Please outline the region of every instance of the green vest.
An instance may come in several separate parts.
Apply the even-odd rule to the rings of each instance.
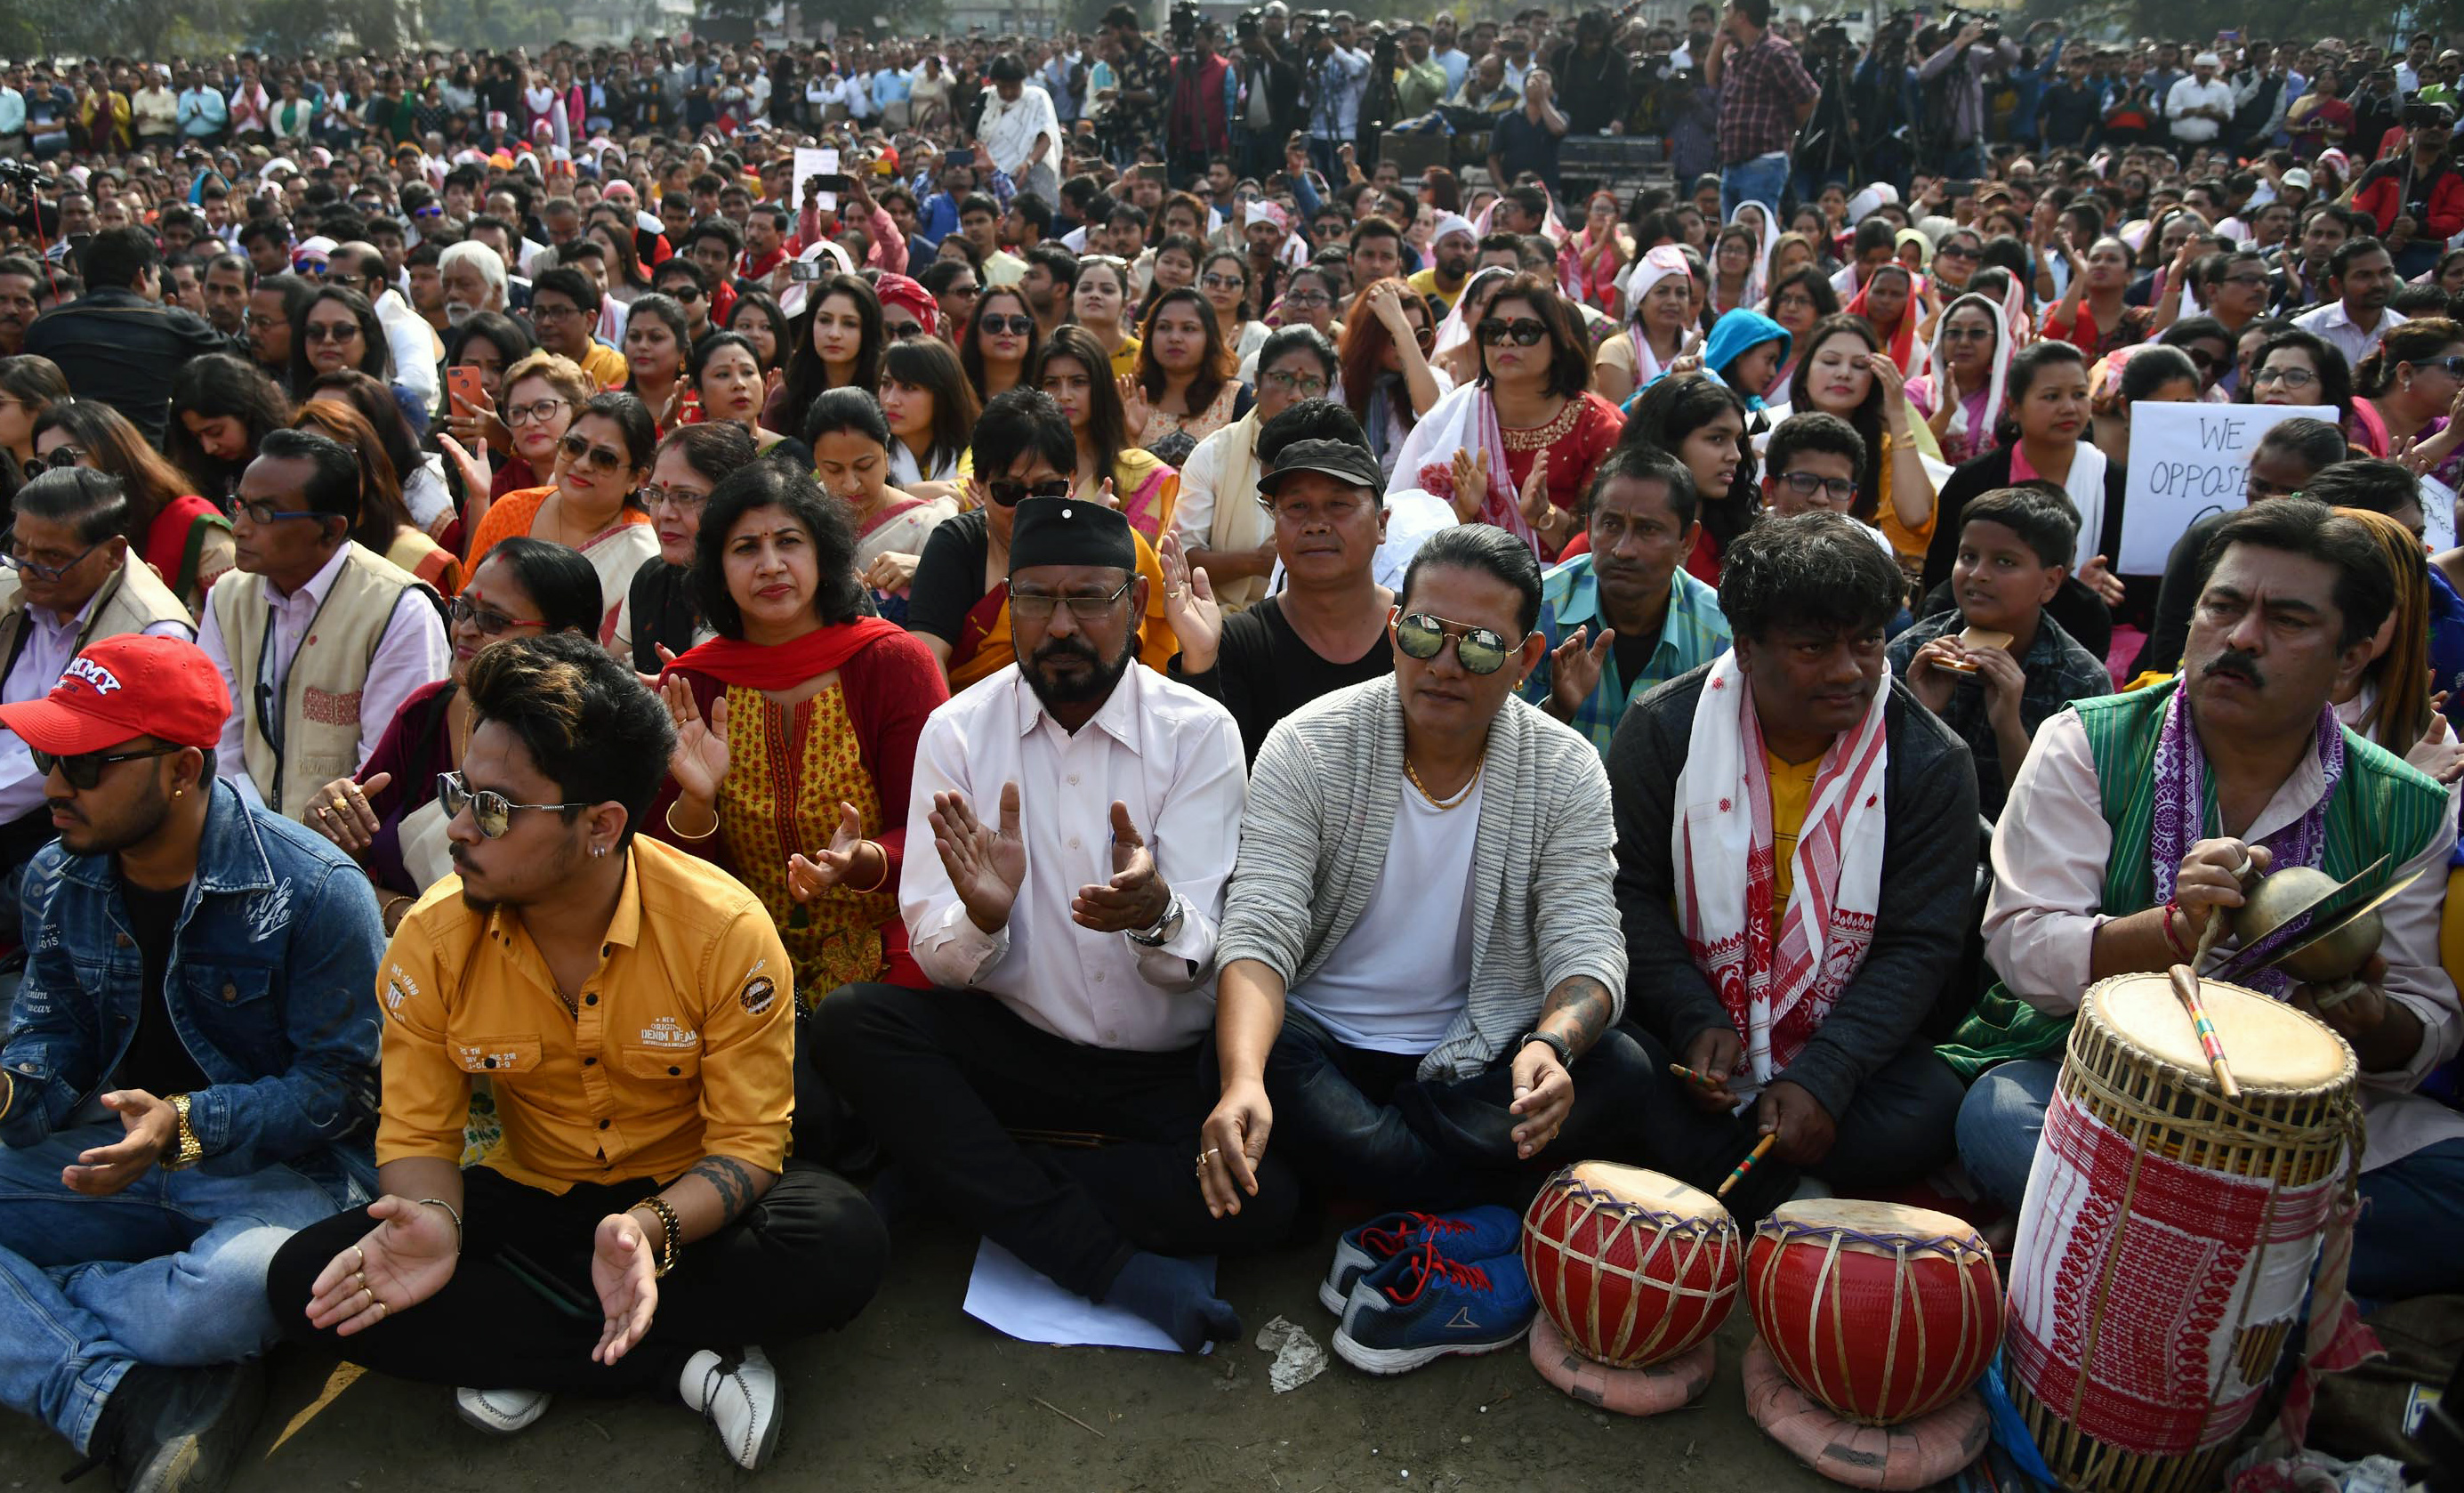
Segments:
[[[2152,830],[2154,760],[2166,707],[2178,680],[2123,694],[2078,702],[2070,705],[2085,728],[2098,776],[2101,813],[2111,831],[2100,911],[2116,918],[2157,905],[2149,847]],[[2449,807],[2447,790],[2390,752],[2345,729],[2345,769],[2327,806],[2321,870],[2341,880],[2351,879],[2384,855],[2399,867],[2426,850]],[[2066,1041],[2073,1018],[2040,1012],[1997,980],[1938,1053],[1962,1078],[1970,1080],[1998,1062],[2057,1053]],[[2213,823],[2215,783],[2211,774],[2204,780],[2203,823]]]

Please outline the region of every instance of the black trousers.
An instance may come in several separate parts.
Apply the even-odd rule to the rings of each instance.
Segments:
[[[372,1227],[363,1211],[353,1209],[294,1236],[276,1252],[266,1288],[276,1320],[293,1341],[319,1344],[353,1363],[400,1378],[425,1383],[613,1396],[673,1386],[693,1353],[790,1339],[843,1326],[870,1300],[888,1265],[888,1240],[873,1208],[850,1183],[817,1166],[792,1159],[770,1191],[726,1229],[684,1248],[676,1268],[660,1281],[656,1313],[645,1337],[612,1367],[590,1361],[603,1323],[589,1271],[597,1223],[658,1191],[649,1178],[613,1186],[577,1185],[561,1196],[517,1183],[483,1166],[464,1171],[464,1252],[455,1275],[435,1296],[348,1339],[311,1326],[304,1312],[317,1276]]]
[[[1177,1255],[1249,1253],[1284,1244],[1298,1207],[1298,1184],[1270,1158],[1259,1195],[1223,1219],[1210,1217],[1194,1173],[1200,1128],[1215,1096],[1203,1080],[1205,1044],[1167,1053],[1085,1047],[1033,1027],[987,993],[865,983],[844,987],[824,998],[800,1035],[829,1084],[869,1126],[882,1147],[934,1204],[1069,1290],[1101,1301],[1134,1251]]]
[[[1725,1199],[1734,1215],[1750,1223],[1789,1197],[1803,1173],[1809,1173],[1842,1192],[1864,1193],[1919,1180],[1950,1160],[1956,1150],[1956,1122],[1965,1091],[1956,1076],[1922,1039],[1888,1060],[1859,1083],[1844,1114],[1835,1116],[1835,1143],[1824,1161],[1802,1171],[1768,1156]],[[1662,1170],[1705,1191],[1713,1191],[1760,1140],[1752,1108],[1735,1116],[1700,1110],[1674,1077],[1656,1091],[1647,1113],[1655,1148],[1663,1160]],[[1645,1030],[1629,1022],[1624,1028],[1645,1051],[1655,1071],[1664,1073],[1672,1059],[1666,1047]]]
[[[1420,1058],[1347,1047],[1303,1012],[1288,1005],[1265,1074],[1275,1116],[1274,1142],[1321,1193],[1380,1207],[1435,1211],[1485,1203],[1524,1206],[1549,1173],[1573,1161],[1595,1159],[1645,1164],[1646,1131],[1637,1123],[1658,1073],[1631,1038],[1612,1027],[1573,1066],[1574,1103],[1555,1140],[1533,1159],[1519,1159],[1511,1132],[1523,1120],[1512,1113],[1512,1054],[1503,1056],[1481,1074],[1460,1081],[1423,1082],[1416,1076]]]

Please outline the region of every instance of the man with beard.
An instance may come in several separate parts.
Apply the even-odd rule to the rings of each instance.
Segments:
[[[1409,285],[1429,301],[1433,322],[1441,322],[1451,310],[1474,268],[1474,260],[1478,251],[1479,235],[1470,221],[1457,212],[1439,213],[1431,241],[1431,264],[1408,276]]]
[[[48,697],[0,706],[0,725],[34,755],[55,840],[33,855],[26,889],[28,963],[0,1072],[0,1403],[46,1422],[125,1489],[220,1489],[245,1449],[264,1399],[264,1373],[253,1360],[280,1336],[263,1291],[268,1264],[286,1237],[368,1196],[368,1132],[377,1110],[379,1017],[373,994],[383,929],[366,877],[323,839],[251,806],[214,776],[214,746],[231,703],[209,658],[182,638],[125,635],[98,640],[72,660]]]
[[[1040,337],[1048,340],[1059,325],[1069,319],[1078,266],[1076,256],[1057,243],[1041,240],[1023,250],[1025,266],[1019,283],[1040,326]]]
[[[823,1000],[810,1036],[828,1084],[869,1123],[897,1166],[875,1198],[894,1222],[902,1194],[929,1202],[1076,1294],[1123,1306],[1158,1326],[1187,1351],[1240,1336],[1234,1310],[1215,1296],[1211,1268],[1182,1258],[1276,1246],[1289,1225],[1296,1188],[1239,1217],[1212,1218],[1187,1179],[1213,996],[1216,933],[1244,794],[1243,758],[1237,727],[1221,704],[1133,662],[1150,589],[1135,533],[1114,508],[1067,495],[1067,425],[1056,452],[1038,440],[1028,492],[1057,486],[1059,496],[1010,496],[1003,478],[990,499],[1014,510],[1005,546],[1014,661],[935,711],[918,744],[908,818],[931,825],[936,855],[910,858],[898,894],[915,959],[936,990],[852,984]],[[1102,1146],[1022,1139],[1106,1137]],[[1013,415],[997,398],[982,424]],[[976,471],[988,471],[979,426]]]
[[[554,1393],[614,1397],[672,1389],[747,1471],[769,1459],[783,1417],[781,1384],[758,1346],[837,1327],[857,1313],[877,1286],[888,1254],[880,1226],[852,1186],[811,1161],[789,1158],[795,996],[785,948],[757,896],[709,861],[638,833],[678,744],[668,708],[593,640],[560,635],[516,638],[485,649],[468,672],[472,733],[441,792],[454,872],[403,920],[378,977],[385,1011],[376,1203],[340,1214],[288,1242],[274,1260],[265,1293],[291,1338],[398,1378],[454,1386],[460,1417],[488,1435],[509,1436],[539,1418]],[[474,1079],[492,1082],[504,1139],[480,1166],[458,1166]]]
[[[206,263],[203,279],[203,295],[206,318],[217,332],[245,345],[251,299],[257,279],[253,266],[245,255],[228,251],[217,254]]]
[[[2255,503],[2225,521],[2206,548],[2206,576],[2175,681],[2071,706],[2040,728],[1993,836],[1993,887],[1984,920],[1987,958],[2001,976],[1943,1055],[1978,1077],[1958,1116],[1958,1144],[1970,1177],[2009,1207],[2022,1202],[2071,1019],[2094,981],[2187,962],[2215,918],[2245,902],[2244,859],[2260,875],[2301,864],[2347,880],[2385,857],[2390,880],[2419,877],[2377,909],[2385,933],[2355,986],[2327,991],[2266,969],[2241,982],[2323,1021],[2349,1044],[2360,1070],[2367,1131],[2349,1284],[2359,1297],[2401,1297],[2464,1285],[2464,1263],[2450,1243],[2464,1216],[2464,1116],[2413,1091],[2457,1044],[2458,998],[2438,951],[2446,869],[2456,833],[2444,788],[2340,723],[2331,702],[2363,674],[2396,591],[2386,550],[2363,522],[2298,495]]]
[[[36,292],[43,280],[42,269],[30,259],[14,256],[0,258],[0,356],[14,356],[22,350],[25,334],[37,315]]]
[[[1763,518],[1726,552],[1718,600],[1735,637],[1732,651],[1643,697],[1618,724],[1607,763],[1616,813],[1617,896],[1630,961],[1628,1027],[1646,1042],[1655,1073],[1672,1057],[1697,1081],[1653,1089],[1646,1121],[1663,1170],[1707,1191],[1766,1136],[1776,1144],[1727,1200],[1740,1218],[1760,1217],[1808,1175],[1855,1195],[1916,1180],[1949,1159],[1960,1085],[1919,1031],[1956,966],[1974,872],[1978,793],[1968,747],[1887,670],[1883,634],[1906,589],[1894,560],[1865,525],[1837,511]]]
[[[2349,367],[2358,367],[2388,328],[2409,320],[2387,304],[2400,280],[2390,256],[2379,239],[2365,235],[2348,238],[2328,259],[2328,290],[2338,298],[2294,319],[2295,326],[2315,333],[2343,353]]]

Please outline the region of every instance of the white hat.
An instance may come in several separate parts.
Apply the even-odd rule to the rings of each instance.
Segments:
[[[2198,53],[2192,59],[2193,66],[2222,67],[2222,57],[2216,53],[2211,51]]]
[[[1459,234],[1476,238],[1478,234],[1471,222],[1460,213],[1446,212],[1437,215],[1431,237],[1432,244],[1451,234]]]
[[[2283,186],[2310,189],[2313,186],[2313,179],[2309,171],[2304,168],[2297,167],[2283,172],[2280,179]]]

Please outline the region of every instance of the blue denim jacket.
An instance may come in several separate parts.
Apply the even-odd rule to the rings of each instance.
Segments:
[[[381,917],[366,875],[327,842],[298,825],[245,805],[228,783],[216,780],[199,848],[196,877],[175,928],[165,998],[173,1028],[212,1086],[190,1095],[190,1121],[209,1172],[239,1175],[279,1163],[296,1167],[347,1205],[374,1187],[372,1134],[378,1111],[380,1020],[374,982],[385,945]],[[125,1058],[142,1007],[143,959],[132,934],[111,856],[71,856],[56,839],[35,855],[21,894],[29,959],[0,1058],[15,1090],[0,1126],[0,1145],[38,1145],[93,1101]]]

